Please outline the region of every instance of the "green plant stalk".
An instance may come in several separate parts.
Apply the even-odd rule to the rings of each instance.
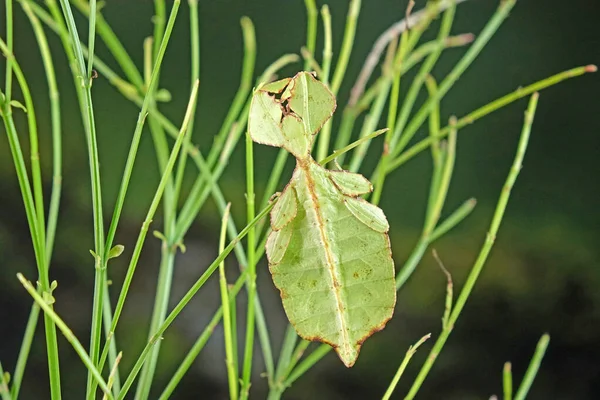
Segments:
[[[513,383],[512,382],[512,368],[510,362],[505,362],[503,370],[503,400],[512,400]]]
[[[455,129],[459,129],[474,122],[487,115],[513,102],[533,93],[557,84],[567,79],[577,77],[587,73],[597,72],[597,67],[594,65],[587,65],[562,72],[519,89],[483,106],[476,110],[457,120]],[[389,164],[388,173],[396,169],[421,152],[429,147],[431,143],[448,135],[450,131],[450,126],[447,126],[440,130],[436,139],[430,137],[423,139],[405,151],[391,163]]]
[[[89,56],[87,66],[87,76],[92,77],[93,61],[95,50],[95,41],[96,19],[97,9],[96,4],[96,0],[89,0],[89,6],[90,10],[89,14],[88,35],[88,44]]]
[[[413,399],[417,393],[432,367],[454,327],[455,324],[472,290],[492,248],[509,199],[511,190],[516,180],[522,165],[522,161],[526,150],[537,104],[538,96],[536,92],[531,97],[527,111],[525,115],[525,120],[516,155],[512,166],[503,188],[484,244],[470,272],[451,313],[446,329],[443,329],[435,343],[406,397],[407,400]]]
[[[246,330],[242,375],[242,379],[240,395],[240,399],[247,399],[249,395],[253,355],[255,323],[256,285],[256,260],[255,256],[256,242],[256,231],[253,226],[249,231],[247,237],[247,263],[246,268],[248,269],[247,280],[248,300]],[[253,142],[248,132],[246,135],[246,190],[247,218],[248,224],[254,219],[255,215],[254,169],[253,146]]]
[[[229,387],[230,399],[237,400],[238,396],[238,377],[236,371],[236,367],[237,361],[234,357],[233,344],[233,338],[237,333],[232,330],[231,321],[232,314],[230,310],[229,291],[227,285],[227,280],[225,272],[225,266],[224,261],[219,264],[219,278],[223,318],[224,336],[226,359],[226,365]],[[229,217],[230,203],[229,203],[223,215],[219,246],[219,253],[223,252],[225,245],[227,229],[227,221]]]
[[[388,130],[385,136],[384,141],[382,156],[388,156],[391,139],[391,135],[394,130],[395,123],[399,98],[401,78],[401,74],[397,72],[392,79],[391,94],[389,105],[387,124]],[[370,200],[372,204],[378,205],[380,200],[384,182],[384,176],[381,174],[377,176],[377,180],[374,185],[375,189]],[[400,63],[403,63],[408,37],[408,29],[401,35],[400,46],[398,53]],[[395,46],[390,43],[390,55]]]
[[[279,382],[283,376],[285,372],[288,365],[290,364],[296,343],[298,339],[298,336],[294,328],[291,324],[288,324],[280,352],[280,356],[277,365],[275,376],[275,382]],[[271,387],[272,386],[273,382],[270,382]]]
[[[444,164],[440,172],[439,185],[431,192],[435,193],[435,199],[432,203],[432,207],[429,211],[427,217],[424,232],[424,236],[430,236],[439,221],[442,209],[445,202],[453,171],[456,155],[456,139],[457,133],[456,129],[453,129],[450,134],[447,143],[447,147],[444,151]]]
[[[246,17],[241,17],[241,22],[244,44],[244,56],[242,64],[242,73],[240,85],[224,121],[216,137],[208,157],[207,156],[208,164],[212,169],[220,156],[220,149],[222,149],[234,123],[240,114],[241,111],[251,90],[256,58],[256,39],[254,26],[250,18]]]
[[[355,121],[364,110],[368,108],[371,103],[385,84],[386,80],[388,79],[385,75],[389,73],[384,72],[384,76],[378,78],[376,82],[362,95],[356,104],[352,106],[348,105],[344,108],[342,122],[335,143],[335,148],[339,148],[344,146],[349,143],[353,127]],[[463,46],[469,43],[473,40],[473,35],[469,34],[464,34],[452,37],[449,37],[447,41],[441,44],[436,40],[425,43],[412,52],[407,57],[399,66],[395,66],[391,68],[393,75],[399,69],[401,77],[403,75],[429,54],[435,51],[440,47],[444,49],[455,47]],[[340,162],[342,165],[345,159],[341,157]]]
[[[108,253],[111,249],[122,210],[138,149],[148,108],[153,104],[153,94],[157,85],[160,68],[176,18],[181,0],[176,0],[173,5],[165,34],[162,39],[148,86],[148,90],[145,97],[139,114],[127,159],[118,195],[106,240],[105,253],[101,257],[100,266],[97,270],[97,276],[96,281],[100,280],[96,287],[94,299],[94,309],[92,326],[91,351],[93,360],[99,365],[98,358],[100,354],[100,348],[102,324],[102,312],[104,304],[102,297],[106,283],[106,270],[109,258]],[[88,399],[95,397],[95,385],[88,375]],[[112,326],[110,332],[114,333]]]
[[[143,100],[130,147],[122,179],[109,230],[107,237],[106,246],[107,252],[110,251],[117,228],[134,165],[145,120],[152,102],[152,96],[146,95]],[[180,4],[180,0],[175,0],[172,7],[164,38],[163,36],[156,61],[153,66],[152,73],[148,87],[148,93],[152,93],[157,86],[160,68],[163,60],[177,15]],[[104,256],[105,260],[108,253]]]
[[[47,267],[49,269],[57,223],[58,211],[60,202],[62,174],[62,148],[60,108],[59,93],[52,59],[46,36],[40,23],[28,5],[24,3],[23,8],[30,21],[36,37],[40,51],[48,84],[51,113],[52,149],[53,172],[51,198],[49,207],[49,211],[46,234],[46,257]]]
[[[233,143],[237,143],[237,138],[232,132],[239,132],[241,135],[241,130],[233,125],[241,110],[241,118],[244,122],[239,124],[244,125],[247,117],[247,110],[249,107],[249,101],[245,102],[251,87],[256,55],[256,43],[254,27],[250,19],[244,16],[241,21],[245,50],[242,71],[242,75],[240,85],[225,119],[216,137],[213,145],[207,159],[207,163],[210,169],[213,169],[218,161],[223,160],[223,153],[230,155],[230,151],[223,152],[223,148],[227,145],[226,141],[230,138],[234,138]],[[201,174],[196,180],[184,205],[179,215],[175,231],[175,237],[179,240],[183,238],[183,235],[187,230],[200,210],[203,202],[199,199],[208,195],[205,189],[205,177]],[[223,162],[219,162],[218,168],[224,168]],[[233,150],[233,148],[227,150]]]
[[[443,50],[443,45],[448,39],[455,16],[456,4],[453,3],[444,13],[440,29],[438,35],[437,40],[439,44],[436,50],[430,53],[412,82],[404,101],[393,131],[390,144],[390,151],[393,152],[399,140],[402,136],[405,127],[418,95],[431,71],[437,62]],[[438,95],[439,89],[436,93]]]
[[[104,254],[104,234],[101,187],[96,130],[91,92],[92,80],[93,49],[95,41],[95,21],[96,9],[94,0],[90,11],[90,20],[91,24],[89,32],[90,60],[87,71],[77,29],[70,6],[67,0],[60,0],[62,11],[65,19],[77,62],[76,74],[81,84],[76,86],[81,100],[80,102],[87,142],[91,184],[94,221],[94,247],[96,271],[90,346],[90,356],[93,364],[98,363],[102,318],[102,297],[104,292],[102,286],[105,279],[104,272],[100,267],[102,265],[101,258]],[[93,381],[91,370],[88,374],[88,389]]]
[[[286,377],[290,375],[294,368],[301,358],[304,353],[312,342],[304,340],[301,340],[296,347],[292,355],[291,359],[284,377]]]
[[[210,265],[202,275],[187,292],[167,317],[157,332],[153,335],[151,340],[146,345],[127,378],[119,395],[118,399],[120,400],[124,398],[140,370],[155,342],[160,339],[162,335],[174,320],[185,307],[197,292],[204,284],[225,258],[247,234],[256,223],[267,215],[272,208],[274,204],[271,204],[257,215],[255,219],[248,224],[229,244]]]
[[[127,77],[127,79],[133,83],[140,93],[144,93],[145,91],[143,79],[137,68],[118,38],[104,19],[101,14],[97,14],[96,19],[96,32],[101,38]],[[84,0],[70,0],[80,12],[89,17],[90,13],[90,8],[88,2]]]
[[[6,16],[5,14],[6,28],[6,44],[8,51],[11,55],[13,52],[13,0],[5,0],[5,8]],[[5,100],[8,104],[12,99],[12,76],[13,72],[12,69],[13,64],[13,60],[7,57],[5,76]]]
[[[331,351],[331,347],[325,344],[320,344],[318,348],[309,355],[289,374],[287,378],[283,384],[284,387],[289,387],[294,382],[315,364],[324,356]]]
[[[416,26],[412,30],[406,45],[401,47],[398,51],[392,63],[392,67],[386,65],[384,70],[391,71],[401,70],[404,58],[409,56],[423,33],[436,15],[437,10],[433,5],[428,10],[425,18]],[[360,134],[362,136],[375,129],[380,119],[389,93],[393,82],[394,75],[388,72],[384,75],[377,92],[377,98],[373,107],[365,119],[362,130]],[[350,164],[350,171],[358,171],[366,155],[370,144],[366,142],[358,148],[352,157]],[[352,132],[339,132],[345,138],[350,136]],[[352,120],[352,123],[347,123],[346,128],[352,129],[354,124]],[[355,115],[357,118],[358,114],[350,113],[349,118]],[[358,110],[366,106],[360,105]]]
[[[348,13],[345,26],[345,31],[339,58],[338,58],[331,85],[329,83],[329,73],[331,61],[331,20],[328,7],[324,5],[322,13],[324,23],[325,39],[325,43],[323,59],[323,75],[326,79],[322,79],[324,83],[328,84],[333,94],[337,97],[338,92],[344,77],[352,50],[361,6],[361,0],[352,0],[349,5]],[[330,140],[333,118],[330,118],[319,133],[317,153],[317,159],[322,159],[328,154],[329,150]]]
[[[187,352],[185,357],[172,377],[160,396],[158,400],[166,400],[170,398],[173,392],[177,387],[182,379],[194,362],[198,355],[212,335],[213,332],[223,316],[223,307],[221,306],[215,313],[213,317],[202,333],[198,338],[190,350]],[[235,304],[235,300],[237,295],[245,283],[246,279],[247,270],[244,270],[238,278],[236,282],[229,291],[229,300],[230,304]],[[236,331],[232,326],[232,332]]]
[[[191,64],[191,81],[192,83],[200,79],[200,36],[198,16],[198,0],[188,0],[190,11],[190,42]],[[174,197],[173,201],[175,205],[178,203],[185,173],[188,158],[188,152],[184,151],[179,160],[176,174],[174,192]],[[195,119],[194,117],[191,120],[188,128],[190,132],[186,137],[184,148],[185,149],[191,145],[191,141]],[[195,110],[194,108],[193,117],[195,114]]]
[[[334,152],[329,156],[319,161],[319,164],[323,166],[346,153],[347,152],[359,146],[365,142],[369,141],[378,136],[388,131],[388,129],[384,128],[367,135],[360,138],[354,142]]]
[[[164,216],[164,239],[161,246],[161,258],[157,283],[157,287],[150,325],[148,332],[148,339],[162,323],[166,315],[171,291],[174,265],[177,246],[170,245],[176,221],[177,204],[174,183],[170,177],[165,187],[163,204]],[[164,1],[156,0],[155,5],[157,18],[163,21],[154,31],[154,39],[146,41],[145,61],[144,66],[145,71],[153,71],[154,62],[162,62],[162,46],[153,52],[152,45],[157,49],[156,45],[161,39],[158,35],[164,34]],[[135,395],[136,400],[147,399],[151,388],[161,346],[161,342],[157,342],[151,351],[148,362],[143,366]],[[168,162],[169,150],[165,132],[154,116],[150,115],[149,124],[161,173],[164,171]],[[152,73],[145,72],[146,85],[149,89],[146,96],[149,100],[149,109],[157,109],[155,97],[158,84],[158,72],[156,78],[157,83],[153,86],[151,85]],[[187,128],[188,132],[183,141],[189,143],[195,111],[196,103],[193,101]],[[182,152],[178,160],[178,171],[182,166],[185,170],[185,158],[186,152]],[[197,77],[192,83],[192,89],[194,82],[199,82]]]
[[[109,399],[113,399],[112,394],[101,374],[95,366],[86,352],[84,348],[65,323],[35,289],[31,283],[19,272],[17,276],[19,280],[35,301],[42,309],[46,315],[50,316],[56,325],[61,331],[66,339],[73,347],[87,368],[92,371],[100,386]]]
[[[437,138],[439,134],[440,126],[440,113],[439,102],[434,105],[434,106],[429,116],[429,136],[435,139],[434,140],[431,145],[431,151],[433,172],[430,187],[427,210],[433,210],[442,176],[444,160],[447,154],[445,146],[443,150],[440,144],[440,142]],[[437,85],[433,77],[429,76],[426,81],[429,96],[434,96],[437,91]],[[437,224],[437,220],[432,224],[432,212],[427,212],[425,225],[426,229]]]
[[[381,168],[379,168],[380,173],[377,176],[373,200],[378,202],[380,198],[383,188],[383,183],[386,177],[386,173],[387,165],[394,150],[402,134],[411,112],[424,83],[427,77],[437,62],[442,52],[442,46],[440,45],[437,50],[431,53],[424,62],[415,78],[413,80],[407,93],[392,132],[386,136],[386,146],[379,161]],[[450,32],[455,15],[456,5],[453,3],[444,13],[437,39],[440,44],[446,42]]]
[[[5,378],[5,372],[3,368],[1,362],[0,364],[0,396],[2,400],[12,400],[12,396],[10,391],[9,388],[8,383]]]
[[[542,360],[544,356],[548,346],[550,338],[549,334],[544,334],[540,339],[536,347],[535,353],[531,360],[524,377],[515,395],[514,400],[525,400],[539,369]]]
[[[118,373],[118,366],[122,357],[123,352],[119,352],[117,356],[115,358],[115,363],[113,367],[110,372],[109,377],[107,384],[108,388],[111,389],[114,382],[115,377]],[[107,396],[105,395],[104,394],[103,399],[103,400],[107,400]]]
[[[169,159],[158,186],[136,242],[131,260],[127,270],[115,310],[108,340],[110,340],[116,329],[124,304],[139,258],[147,233],[150,224],[162,197],[166,185],[170,178],[171,172],[175,163],[185,135],[187,131],[187,126],[188,122],[191,117],[191,105],[196,101],[198,84],[197,83],[192,91],[185,116],[180,131],[179,136],[172,149]]]
[[[111,389],[113,393],[113,396],[116,396],[120,390],[120,376],[118,367],[117,356],[116,341],[113,334],[113,337],[109,344],[108,349],[109,364],[114,372]],[[108,338],[110,334],[110,327],[112,320],[112,309],[110,301],[108,283],[105,287],[104,301],[103,320],[104,333],[106,338]],[[105,359],[101,356],[99,363],[99,366],[104,365]]]
[[[416,351],[424,342],[430,338],[431,334],[427,334],[421,338],[418,342],[411,346],[409,348],[405,356],[392,380],[382,399],[383,400],[389,400],[395,389],[412,356],[416,353]]]
[[[396,144],[391,151],[391,157],[395,158],[399,155],[409,142],[425,120],[433,107],[438,102],[442,99],[476,58],[492,37],[499,28],[503,21],[507,18],[510,11],[515,5],[516,0],[504,0],[500,5],[494,14],[461,59],[457,63],[445,79],[441,83],[435,97],[430,98],[426,101],[403,131]],[[399,129],[397,124],[396,129]]]
[[[53,180],[46,235],[45,251],[46,265],[46,271],[49,270],[56,229],[61,190],[61,173],[62,167],[60,105],[53,64],[46,37],[39,21],[28,6],[24,3],[23,8],[33,28],[43,61],[49,89],[50,106],[51,110],[53,165]],[[11,396],[16,399],[19,393],[22,379],[39,317],[39,307],[34,303],[31,310],[12,380]]]
[[[317,32],[317,22],[318,12],[315,0],[304,0],[305,5],[307,14],[307,29],[306,48],[310,55],[314,56],[316,44]],[[305,72],[310,70],[310,63],[308,59],[305,60],[304,68]]]
[[[318,76],[320,80],[327,85],[329,85],[329,80],[331,67],[332,55],[333,54],[332,47],[332,29],[331,16],[329,8],[325,3],[321,10],[321,16],[323,20],[324,38],[324,45],[322,59],[321,71],[321,75]]]
[[[17,399],[19,394],[25,369],[31,348],[32,343],[35,335],[35,331],[37,326],[37,322],[39,318],[40,307],[34,302],[31,309],[25,331],[22,341],[17,361],[11,381],[12,383],[10,394],[12,398]]]
[[[18,81],[25,100],[32,144],[32,171],[34,171],[34,181],[33,194],[29,181],[23,155],[12,116],[12,112],[10,102],[6,102],[6,96],[4,95],[5,102],[0,106],[17,175],[32,239],[41,288],[42,292],[50,292],[47,257],[45,251],[43,207],[43,201],[41,193],[41,180],[36,184],[35,164],[39,169],[39,158],[33,151],[33,141],[37,142],[37,131],[35,125],[35,116],[32,101],[25,78],[17,62],[5,42],[0,39],[0,48],[12,65],[12,69]],[[46,338],[51,394],[53,400],[60,399],[60,374],[56,328],[52,319],[45,315],[44,321]],[[34,203],[42,199],[41,211]],[[34,330],[35,325],[27,328]],[[28,351],[21,354],[27,355]]]
[[[155,13],[152,19],[154,27],[153,38],[154,36],[154,46],[152,54],[152,59],[156,60],[158,57],[160,46],[160,39],[164,36],[166,20],[166,7],[165,0],[154,0]]]

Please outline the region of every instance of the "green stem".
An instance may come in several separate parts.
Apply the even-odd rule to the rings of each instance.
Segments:
[[[254,341],[255,321],[256,285],[256,260],[255,255],[256,243],[255,228],[251,228],[248,233],[247,242],[247,279],[248,301],[244,358],[240,398],[247,399],[249,395],[252,366]],[[249,134],[246,134],[246,190],[247,212],[247,220],[249,224],[255,218],[254,168],[253,147],[253,142]]]
[[[342,46],[331,83],[330,88],[335,97],[337,95],[345,74],[354,43],[354,40],[357,27],[357,22],[361,6],[361,0],[351,0],[346,21],[345,30]],[[324,6],[322,10],[325,34],[325,41],[323,61],[323,76],[322,80],[325,84],[329,84],[329,72],[331,60],[331,20],[328,7]],[[317,153],[317,159],[321,159],[328,155],[333,118],[330,118],[320,132]]]
[[[412,356],[416,353],[416,351],[424,342],[430,338],[431,334],[427,334],[421,338],[418,342],[411,346],[409,348],[405,356],[392,380],[382,399],[383,400],[389,400],[395,389]]]
[[[315,0],[304,0],[305,5],[307,14],[307,27],[306,48],[310,55],[314,56],[316,44],[317,32],[317,23],[318,11],[316,5]],[[310,70],[310,63],[308,59],[305,60],[304,68],[305,72]]]
[[[17,276],[20,282],[29,293],[44,312],[47,315],[51,318],[54,323],[61,331],[67,340],[72,346],[88,369],[88,370],[92,372],[95,378],[98,382],[103,391],[109,399],[113,399],[112,394],[101,374],[92,361],[79,341],[65,323],[35,289],[31,283],[19,272]]]
[[[469,297],[474,286],[492,248],[509,199],[511,190],[516,180],[522,165],[522,161],[527,147],[530,132],[537,103],[538,95],[534,94],[531,98],[526,114],[522,132],[515,158],[509,174],[503,188],[484,244],[469,274],[462,290],[450,315],[447,326],[442,332],[436,341],[418,375],[410,389],[405,399],[409,400],[414,398],[428,374],[453,329],[456,322]]]
[[[187,131],[187,125],[191,116],[192,104],[196,101],[198,84],[196,84],[191,94],[190,99],[184,120],[181,127],[180,132],[171,152],[169,159],[158,186],[136,242],[131,260],[128,267],[115,310],[108,340],[114,335],[124,304],[140,255],[147,233],[150,224],[158,207],[168,181],[170,180],[172,170],[176,160],[185,135]]]
[[[586,73],[596,72],[598,68],[594,65],[587,65],[562,72],[519,89],[483,106],[476,110],[457,120],[455,127],[459,129],[465,126],[473,123],[479,119],[509,104],[526,96],[557,84],[567,79],[577,77]],[[440,130],[436,139],[429,137],[420,141],[405,151],[391,163],[389,165],[388,172],[393,171],[418,154],[429,147],[434,141],[442,138],[448,135],[450,131],[450,126],[447,126]]]
[[[167,317],[159,329],[155,333],[150,341],[146,345],[133,367],[123,386],[118,398],[120,400],[124,398],[144,363],[151,349],[154,345],[162,336],[166,330],[198,291],[202,288],[204,284],[225,258],[246,235],[257,222],[266,216],[274,205],[270,205],[260,212],[253,221],[243,229],[235,239],[231,241],[229,245],[225,248],[183,297]]]
[[[219,278],[222,308],[223,312],[223,324],[226,359],[226,367],[227,371],[230,397],[231,400],[237,400],[238,396],[238,377],[236,371],[236,367],[237,361],[234,357],[233,344],[233,336],[238,334],[232,330],[232,325],[229,295],[229,291],[227,285],[227,280],[225,272],[225,263],[221,262],[219,266]],[[219,253],[223,252],[225,245],[227,230],[227,221],[229,217],[230,203],[229,203],[223,215],[220,237],[219,248]]]
[[[505,362],[503,370],[503,400],[512,400],[513,385],[512,380],[512,367],[510,362]]]
[[[534,354],[531,360],[524,377],[515,395],[514,400],[525,400],[539,369],[542,360],[544,356],[548,346],[550,338],[549,334],[544,334],[540,339],[538,343]]]
[[[184,376],[192,365],[192,364],[211,336],[223,316],[223,307],[221,306],[215,313],[213,317],[202,333],[198,338],[190,350],[187,352],[185,357],[165,388],[159,398],[159,400],[166,400],[170,398],[173,392],[177,387]],[[229,302],[234,305],[236,297],[246,281],[247,270],[244,270],[238,278],[236,282],[229,291]],[[234,332],[237,330],[233,329],[231,330]]]

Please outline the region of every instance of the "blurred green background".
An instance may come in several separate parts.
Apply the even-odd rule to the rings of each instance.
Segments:
[[[419,394],[424,399],[482,399],[501,392],[502,363],[512,360],[515,382],[519,382],[541,334],[549,331],[551,344],[529,399],[592,399],[600,397],[600,214],[598,210],[600,137],[600,76],[586,75],[542,91],[528,152],[491,257],[450,339]],[[518,1],[508,20],[442,103],[442,117],[460,116],[516,88],[572,67],[600,62],[600,2],[593,0]],[[283,53],[298,52],[305,39],[305,14],[302,0],[200,0],[201,82],[194,140],[206,155],[237,88],[243,55],[239,17],[248,15],[255,23],[258,47],[256,75]],[[367,342],[355,367],[348,371],[332,353],[286,392],[287,399],[368,399],[381,397],[409,345],[426,333],[439,334],[446,280],[428,251],[413,277],[400,293],[395,316],[385,329]],[[51,277],[59,281],[56,308],[84,344],[88,342],[93,285],[93,262],[88,251],[93,245],[88,163],[83,131],[71,79],[59,40],[48,31],[61,87],[64,145],[63,197]],[[498,196],[513,158],[527,100],[521,100],[460,131],[456,167],[445,212],[474,196],[479,204],[471,216],[434,246],[453,275],[457,294],[483,241]],[[14,276],[19,270],[32,280],[36,274],[31,242],[5,134],[0,139],[0,357],[6,370],[13,370],[31,301]],[[101,76],[93,85],[106,216],[110,215],[138,111]],[[402,265],[420,234],[431,168],[427,151],[389,177],[381,204],[389,218],[396,265]],[[123,366],[130,367],[146,340],[159,256],[159,241],[148,237],[117,339],[125,354]],[[127,265],[138,230],[158,181],[158,169],[150,136],[144,135],[117,241],[126,245],[126,253],[110,265],[110,277],[119,282]],[[216,281],[211,281],[165,335],[155,387],[160,390],[220,303]],[[206,206],[185,241],[189,251],[177,259],[172,302],[176,302],[216,254],[219,217],[212,202]],[[46,84],[34,36],[19,6],[15,7],[15,51],[32,88],[40,129],[43,165],[50,167],[50,128]],[[177,125],[182,119],[189,92],[189,14],[184,1],[163,66],[161,85],[172,93],[173,100],[161,108]],[[372,44],[383,30],[404,15],[407,0],[364,0],[355,45],[338,103],[342,106]],[[176,393],[175,399],[223,399],[227,397],[222,332],[218,330]],[[152,29],[153,2],[139,0],[108,0],[102,12],[140,67],[143,41]],[[22,393],[23,399],[45,399],[48,391],[43,330],[38,330]],[[244,156],[239,146],[221,183],[239,226],[244,226]],[[276,350],[280,346],[286,319],[264,262],[259,265],[260,292]],[[459,6],[452,33],[478,33],[496,8],[497,0],[473,0]],[[65,399],[82,398],[86,372],[67,342],[60,338]],[[258,190],[263,189],[277,150],[256,145]],[[334,50],[340,47],[348,1],[333,0],[328,3],[332,11]],[[404,393],[433,342],[429,342],[417,353],[400,383],[396,394]],[[433,72],[439,81],[465,51],[451,49],[444,54]],[[267,382],[258,378],[263,366],[258,347],[253,389],[258,399],[264,397]],[[100,42],[96,54],[118,70]],[[283,75],[293,75],[302,65],[285,68]],[[4,5],[0,6],[0,32],[4,32]],[[18,115],[24,144],[24,115]],[[378,142],[371,147],[374,158],[382,145]],[[78,19],[81,32],[88,31],[83,18]],[[434,37],[438,24],[434,24],[426,36]],[[188,184],[197,172],[189,168]],[[416,0],[416,9],[422,8],[425,0]],[[161,229],[159,217],[152,228]],[[231,257],[228,267],[237,269]]]

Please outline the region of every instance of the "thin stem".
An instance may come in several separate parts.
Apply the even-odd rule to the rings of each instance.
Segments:
[[[413,355],[415,354],[417,349],[427,340],[431,337],[431,334],[427,334],[421,338],[418,342],[411,346],[409,348],[405,356],[392,380],[382,399],[383,400],[389,400],[395,389],[405,369]]]
[[[512,367],[510,362],[505,362],[503,369],[503,400],[512,400],[513,387],[512,378]]]
[[[509,199],[511,190],[515,182],[521,168],[523,159],[527,146],[530,132],[537,103],[538,96],[536,92],[531,98],[526,114],[522,132],[517,151],[514,161],[503,188],[484,244],[470,272],[451,313],[447,326],[442,332],[436,341],[418,375],[410,389],[406,399],[409,400],[414,398],[428,374],[453,329],[456,322],[474,286],[492,248]]]
[[[534,354],[531,360],[524,377],[515,395],[514,400],[525,400],[539,369],[542,360],[544,356],[548,346],[550,338],[549,334],[544,334],[540,339],[538,343]]]
[[[309,53],[314,56],[316,43],[317,31],[317,19],[318,13],[316,5],[315,0],[304,0],[305,5],[307,14],[307,29],[306,48]],[[306,71],[310,70],[310,64],[308,60],[305,60],[304,69]]]
[[[13,54],[13,0],[5,0],[5,9],[6,13],[5,17],[6,25],[6,46],[9,54]],[[12,69],[13,63],[13,59],[7,57],[6,65],[5,78],[5,91],[4,95],[6,103],[9,103],[12,99],[12,77],[13,73]]]
[[[198,12],[198,0],[188,0],[190,11],[190,37],[191,69],[191,81],[192,83],[200,79],[200,36]],[[185,150],[179,160],[176,175],[174,189],[174,196],[173,203],[177,204],[180,194],[185,173],[185,169],[187,162],[188,152]],[[193,115],[190,121],[188,134],[184,145],[184,149],[191,146],[191,142],[195,119],[195,109]]]
[[[249,398],[250,383],[252,368],[255,322],[256,282],[256,260],[255,255],[256,243],[255,228],[251,228],[248,233],[247,242],[247,265],[246,269],[248,270],[247,279],[248,301],[244,358],[240,398],[245,399]],[[254,219],[255,215],[254,171],[253,142],[248,132],[246,135],[246,187],[247,219],[248,223]]]
[[[187,131],[187,126],[188,122],[191,117],[192,104],[196,101],[198,84],[196,84],[190,96],[190,99],[184,120],[181,127],[180,132],[171,152],[169,159],[158,186],[136,242],[131,260],[127,270],[115,310],[108,340],[115,332],[124,304],[139,258],[147,233],[150,224],[162,197],[166,185],[171,176],[171,172],[176,160],[185,135]]]
[[[4,122],[24,204],[33,244],[41,289],[45,293],[50,293],[50,285],[48,271],[48,264],[45,245],[44,208],[37,139],[37,133],[35,113],[31,96],[26,80],[17,61],[5,42],[0,38],[0,48],[12,65],[12,72],[16,77],[25,101],[30,136],[30,140],[33,182],[33,193],[30,185],[23,155],[12,116],[11,106],[4,94],[4,103],[0,104],[1,114]],[[44,320],[51,394],[53,400],[61,398],[60,383],[60,372],[56,328],[52,319],[45,315]]]
[[[238,377],[236,371],[236,367],[237,361],[234,357],[233,344],[233,336],[237,333],[231,329],[231,315],[229,297],[229,291],[227,285],[227,280],[225,272],[225,263],[221,262],[219,266],[219,278],[223,316],[224,337],[226,358],[226,365],[229,387],[230,399],[237,400],[238,396]],[[219,253],[223,252],[225,245],[227,229],[227,221],[229,217],[230,204],[229,202],[222,218],[222,222],[221,229],[219,247]]]
[[[35,335],[35,331],[39,317],[40,307],[34,302],[31,309],[22,342],[14,372],[11,380],[12,384],[10,392],[13,399],[18,399],[19,393],[25,369],[33,340]]]
[[[346,21],[345,30],[342,46],[331,83],[330,88],[335,97],[337,95],[344,77],[352,50],[357,26],[357,22],[360,11],[361,4],[361,0],[351,0]],[[329,82],[329,70],[331,59],[331,24],[328,6],[323,6],[323,15],[325,35],[325,42],[323,62],[323,80],[327,85]],[[319,134],[319,140],[317,152],[317,159],[323,158],[328,154],[333,118],[331,118],[325,125]]]
[[[504,0],[500,5],[480,34],[444,80],[441,83],[435,97],[430,97],[419,110],[405,129],[391,152],[391,157],[397,157],[406,146],[427,117],[434,105],[442,99],[471,64],[479,54],[502,24],[515,4],[516,0]]]
[[[557,84],[567,79],[577,77],[586,73],[597,72],[596,65],[587,65],[562,72],[519,89],[483,106],[461,118],[456,121],[456,130],[473,123],[479,119],[511,103],[533,93]],[[429,137],[420,141],[405,151],[392,162],[389,165],[388,172],[393,171],[418,154],[429,147],[434,140],[440,139],[448,135],[450,131],[450,126],[447,126],[440,130],[436,139]]]
[[[92,361],[79,341],[65,323],[35,289],[31,283],[20,273],[16,274],[21,283],[44,312],[47,315],[52,319],[54,323],[61,331],[66,339],[73,347],[85,365],[93,374],[103,391],[109,399],[113,399],[112,394],[101,374],[93,363]]]
[[[144,363],[148,355],[150,350],[154,345],[156,341],[160,339],[162,335],[193,297],[202,287],[218,266],[235,247],[247,234],[256,223],[267,215],[274,205],[270,205],[260,212],[253,221],[242,230],[235,239],[231,241],[195,283],[182,298],[167,317],[164,322],[152,338],[146,345],[127,378],[119,395],[118,399],[121,400],[125,397],[128,391]]]
[[[383,188],[383,183],[386,177],[387,165],[392,158],[400,138],[405,139],[404,128],[423,85],[427,77],[437,62],[444,47],[440,46],[436,50],[429,55],[421,67],[417,75],[412,82],[404,100],[392,132],[386,138],[386,147],[379,161],[379,174],[377,174],[374,197],[378,202]],[[445,42],[449,36],[454,18],[456,5],[452,4],[444,13],[437,39],[440,44]]]
[[[13,398],[9,389],[7,377],[1,363],[0,364],[0,398],[3,400],[12,400]]]
[[[109,251],[113,242],[126,196],[129,183],[133,169],[145,120],[152,101],[152,96],[146,95],[143,100],[136,124],[125,167],[122,179],[106,241],[106,250]],[[162,62],[165,54],[178,12],[181,0],[175,0],[173,4],[164,37],[162,39],[156,61],[153,67],[151,77],[148,86],[148,93],[152,93],[156,87]],[[104,262],[106,263],[106,255],[104,255]]]
[[[211,336],[223,316],[223,307],[221,306],[215,313],[213,317],[202,333],[197,339],[191,349],[187,352],[185,357],[165,388],[158,400],[166,400],[170,398],[173,392],[177,387],[182,379],[189,369]],[[236,282],[229,291],[229,302],[234,305],[236,297],[246,281],[246,270],[241,273]],[[232,326],[232,332],[236,331]]]
[[[368,135],[362,137],[356,141],[348,145],[341,149],[337,150],[329,156],[325,158],[319,162],[321,165],[325,165],[336,158],[368,141],[388,131],[389,129],[385,128],[376,131]]]
[[[242,73],[240,85],[223,123],[216,137],[208,157],[207,156],[208,165],[213,168],[219,157],[222,149],[234,123],[240,114],[240,112],[243,108],[249,93],[251,89],[256,57],[256,39],[254,26],[250,18],[244,16],[241,21],[244,44],[244,56],[242,64]]]

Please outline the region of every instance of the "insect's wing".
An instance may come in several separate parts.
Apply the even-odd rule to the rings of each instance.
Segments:
[[[385,233],[389,232],[389,225],[386,216],[380,208],[372,204],[361,198],[346,197],[344,200],[344,204],[355,217],[370,228],[378,232]]]
[[[280,263],[286,252],[289,245],[293,229],[289,224],[280,230],[276,231],[272,231],[269,235],[266,245],[266,253],[268,261],[270,266]]]
[[[288,184],[283,191],[277,201],[270,214],[271,220],[271,226],[274,231],[280,230],[296,217],[297,211],[297,203],[295,191],[292,185]]]
[[[278,94],[282,92],[288,85],[290,83],[292,79],[290,78],[285,78],[280,80],[262,85],[259,89],[259,90],[269,92],[269,93]]]
[[[355,197],[372,191],[372,185],[369,180],[360,174],[346,171],[329,171],[329,176],[337,188],[345,195]]]
[[[259,143],[277,147],[282,147],[285,141],[280,122],[283,114],[282,106],[267,91],[259,90],[254,93],[251,103],[248,120],[248,131],[253,141]]]
[[[301,118],[304,123],[306,132],[310,135],[315,135],[333,114],[336,107],[336,101],[334,96],[325,84],[315,79],[313,75],[307,72],[299,72],[293,79],[290,90],[291,94],[288,100],[290,109]]]

